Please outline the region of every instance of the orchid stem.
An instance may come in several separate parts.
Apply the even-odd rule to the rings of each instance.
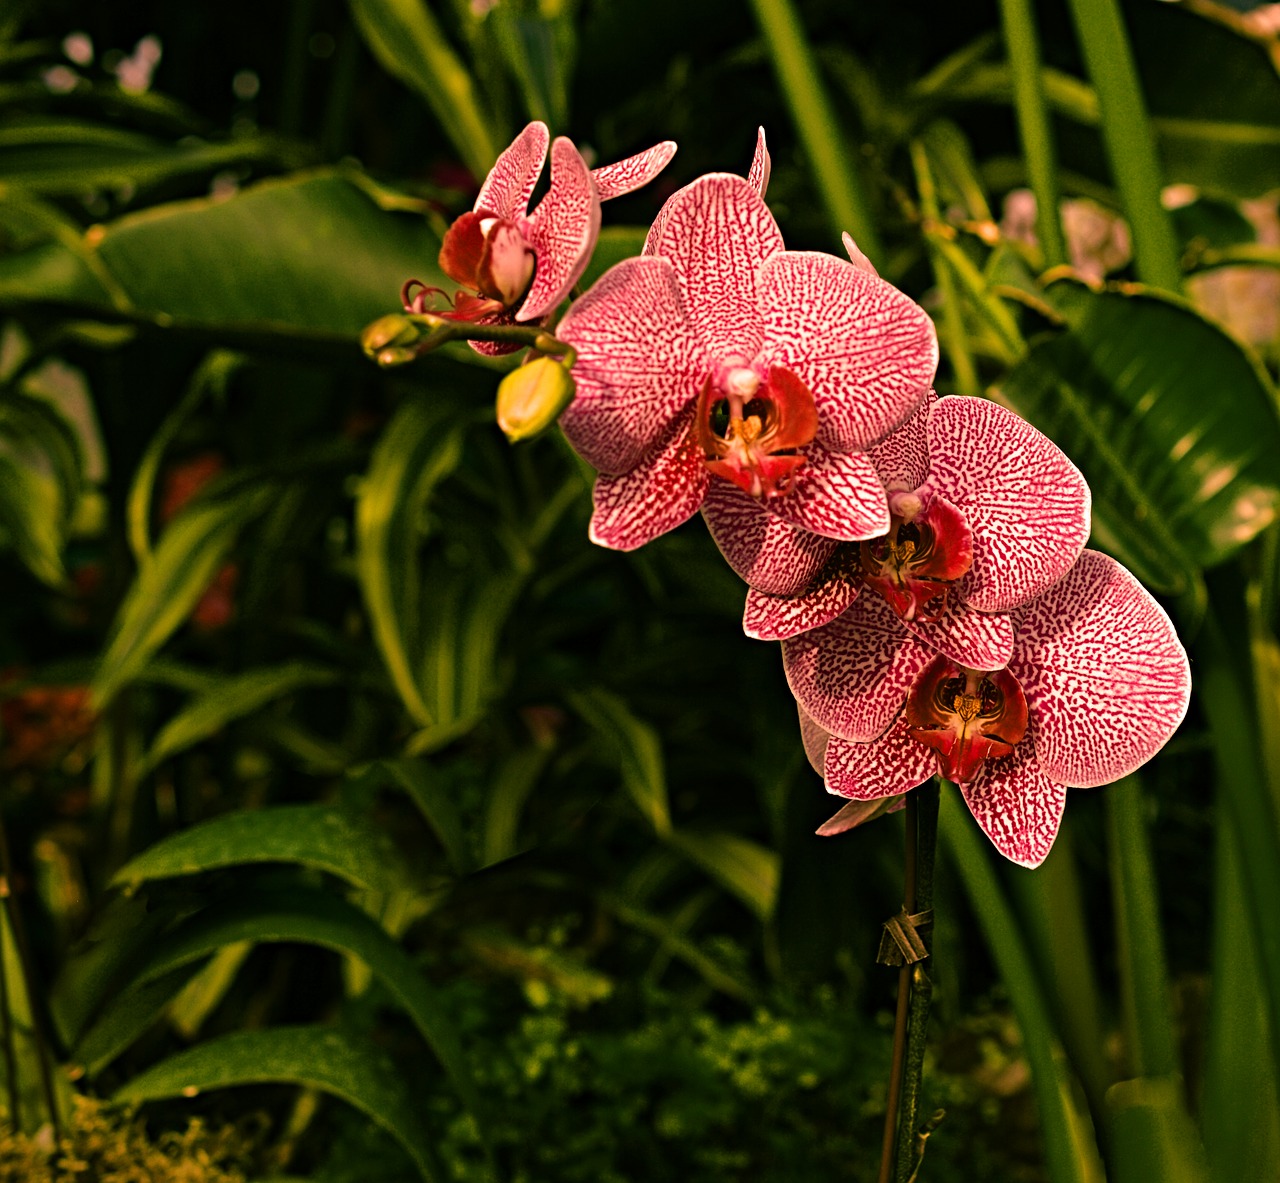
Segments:
[[[570,369],[578,356],[574,348],[539,326],[507,325],[488,325],[449,319],[429,313],[404,313],[385,316],[366,327],[361,336],[363,351],[381,367],[388,368],[404,364],[454,341],[485,341],[533,348],[541,353],[559,358]]]
[[[892,1058],[878,1183],[907,1183],[915,1169],[916,1124],[918,1114],[932,984],[921,963],[902,965],[899,975]],[[904,911],[909,915],[928,910],[932,904],[939,793],[936,783],[932,781],[908,794],[905,807],[906,837],[904,852]],[[932,950],[928,927],[919,930],[926,950]]]

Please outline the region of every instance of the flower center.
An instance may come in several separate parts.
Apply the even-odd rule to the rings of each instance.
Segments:
[[[440,267],[450,278],[467,289],[468,293],[460,293],[455,301],[455,313],[476,312],[477,298],[469,293],[479,293],[486,305],[485,311],[492,312],[515,306],[532,282],[535,266],[535,258],[518,224],[483,211],[475,211],[460,216],[450,227],[443,240],[439,260]]]
[[[693,430],[707,468],[714,474],[729,480],[754,497],[769,499],[785,494],[792,486],[795,474],[806,462],[799,450],[812,441],[819,422],[812,394],[794,373],[778,365],[771,368],[765,381],[748,366],[731,366],[707,377],[700,392]]]
[[[912,491],[894,491],[889,494],[891,525],[888,534],[860,543],[861,566],[866,582],[876,589],[903,620],[936,620],[946,608],[946,594],[951,585],[968,571],[972,563],[972,534],[963,514],[947,500],[924,489]],[[927,616],[921,610],[933,601],[937,601]]]
[[[1010,755],[1027,732],[1027,704],[1019,682],[1007,669],[991,672],[977,671],[958,665],[940,654],[917,676],[908,695],[905,717],[911,736],[936,751],[940,775],[960,783],[973,779],[984,760]]]

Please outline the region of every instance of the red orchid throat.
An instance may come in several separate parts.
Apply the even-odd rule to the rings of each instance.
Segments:
[[[971,568],[973,555],[972,534],[963,514],[943,497],[916,492],[893,492],[889,495],[891,526],[889,533],[859,544],[863,574],[867,583],[877,590],[903,620],[935,621],[945,612],[947,591]],[[933,602],[928,614],[923,609]]]
[[[1007,669],[991,672],[973,671],[939,655],[917,676],[908,695],[904,716],[910,735],[936,752],[940,775],[961,784],[972,780],[985,760],[1012,755],[1014,746],[1024,738],[1027,727],[1027,704],[1019,682]]]
[[[818,426],[818,415],[812,394],[797,376],[783,367],[773,366],[764,382],[748,367],[731,368],[719,381],[708,375],[700,392],[693,431],[709,472],[731,481],[753,497],[770,499],[786,494],[793,486],[794,476],[807,460],[798,450],[812,441]]]

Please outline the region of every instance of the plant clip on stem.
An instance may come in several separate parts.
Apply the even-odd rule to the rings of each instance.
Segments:
[[[936,845],[939,791],[935,780],[907,794],[905,810],[906,832],[904,855],[904,901],[902,909],[885,923],[877,962],[899,968],[899,974],[892,1057],[878,1183],[909,1183],[916,1178],[928,1137],[941,1119],[941,1113],[935,1114],[924,1131],[916,1130],[933,982],[923,963],[931,954],[933,879]]]

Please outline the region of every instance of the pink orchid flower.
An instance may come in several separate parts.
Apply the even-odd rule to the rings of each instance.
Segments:
[[[587,266],[600,229],[600,202],[628,193],[652,180],[673,157],[677,146],[670,140],[614,164],[590,171],[571,140],[559,136],[550,146],[552,184],[532,214],[527,207],[548,153],[549,131],[543,122],[531,122],[499,157],[483,184],[472,211],[457,218],[444,237],[439,261],[442,271],[463,288],[454,295],[451,310],[436,315],[484,324],[508,324],[544,321],[566,297]],[[430,312],[429,300],[443,293],[412,279],[403,286],[402,299],[407,313]],[[489,356],[513,351],[520,346],[475,342],[472,347]]]
[[[744,631],[762,640],[780,640],[834,620],[854,602],[864,584],[882,596],[911,632],[956,661],[971,668],[994,669],[1007,663],[1015,635],[1010,612],[1045,591],[1072,567],[1089,537],[1091,496],[1084,477],[1054,443],[1014,413],[982,398],[931,396],[910,421],[870,453],[886,489],[891,526],[884,535],[856,544],[813,542],[800,569],[808,580],[796,594],[771,594],[776,582],[749,590],[744,617]],[[750,583],[758,566],[775,580],[794,545],[794,536],[777,532],[757,551],[735,533],[737,518],[712,528],[723,551]],[[787,548],[780,556],[765,553],[768,545]],[[812,562],[827,553],[817,573],[809,573]]]
[[[713,497],[824,538],[855,540],[884,534],[891,524],[882,486],[867,452],[907,419],[927,394],[937,363],[936,335],[928,315],[900,291],[865,270],[823,253],[786,251],[777,225],[751,180],[728,174],[709,174],[686,187],[669,200],[647,254],[618,263],[572,306],[556,333],[578,351],[574,371],[578,393],[559,421],[574,448],[599,471],[591,529],[592,541],[617,549],[632,550],[684,522]]]
[[[1101,553],[1085,549],[1069,572],[1042,594],[1012,612],[1016,636],[1006,669],[970,669],[929,647],[904,626],[881,597],[863,596],[832,623],[783,642],[784,668],[801,710],[806,749],[831,793],[866,803],[899,797],[937,773],[956,782],[976,820],[1003,855],[1024,866],[1037,866],[1047,855],[1059,828],[1067,787],[1096,787],[1126,776],[1151,758],[1173,734],[1186,712],[1190,690],[1189,662],[1166,613],[1123,566]]]

